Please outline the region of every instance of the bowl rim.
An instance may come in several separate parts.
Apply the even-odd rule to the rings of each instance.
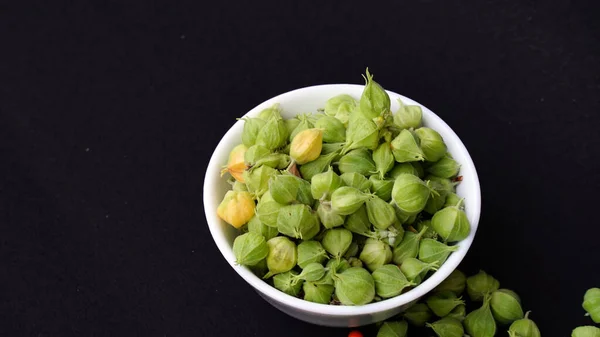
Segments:
[[[244,280],[261,293],[285,306],[308,313],[335,316],[364,315],[391,310],[416,300],[428,293],[451,274],[455,270],[466,255],[473,241],[478,228],[481,210],[481,194],[480,183],[474,163],[468,151],[462,141],[449,125],[436,114],[421,103],[392,91],[386,90],[390,98],[398,97],[406,104],[418,104],[429,119],[435,119],[447,129],[445,133],[452,135],[465,160],[460,166],[469,168],[475,182],[474,189],[469,196],[475,205],[474,216],[471,221],[471,232],[469,236],[460,242],[462,248],[452,254],[453,258],[448,260],[432,275],[419,285],[403,294],[376,302],[358,306],[352,306],[321,304],[307,301],[284,293],[262,280],[246,267],[236,265],[232,250],[220,228],[222,221],[211,209],[215,210],[221,200],[215,201],[214,192],[216,183],[207,176],[212,172],[219,171],[222,165],[216,158],[225,150],[229,152],[227,141],[236,127],[244,121],[239,119],[228,129],[219,142],[212,154],[205,173],[203,191],[203,201],[205,214],[210,233],[221,254],[230,265]],[[309,90],[333,88],[339,89],[346,88],[350,90],[363,89],[365,85],[338,83],[340,84],[321,84],[299,88],[275,96],[257,105],[242,116],[241,118],[256,115],[263,109],[279,101],[283,101],[287,98]]]

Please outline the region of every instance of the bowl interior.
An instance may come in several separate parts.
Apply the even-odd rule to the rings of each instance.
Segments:
[[[237,230],[220,219],[216,214],[216,210],[224,195],[231,187],[226,181],[226,177],[220,177],[220,169],[227,161],[229,153],[233,147],[240,143],[243,126],[243,121],[237,121],[224,136],[213,153],[206,172],[203,195],[205,211],[209,228],[217,246],[227,261],[240,276],[265,296],[275,299],[285,305],[309,312],[324,313],[331,315],[346,315],[372,313],[391,309],[412,301],[424,295],[446,278],[458,265],[468,251],[476,232],[480,214],[481,203],[479,182],[472,159],[461,141],[448,125],[426,107],[410,99],[396,93],[387,91],[391,99],[392,111],[399,109],[397,99],[400,98],[406,104],[420,105],[423,110],[423,124],[437,131],[442,135],[450,153],[461,165],[462,182],[457,186],[457,194],[465,198],[465,210],[471,225],[471,232],[469,237],[459,243],[459,247],[438,270],[417,287],[399,296],[378,302],[356,307],[324,305],[305,301],[288,295],[272,287],[256,276],[246,267],[235,265],[235,258],[232,251],[232,242],[238,234]],[[262,103],[243,116],[256,117],[259,112],[275,103],[281,104],[284,118],[290,118],[300,113],[313,113],[322,108],[328,99],[338,94],[348,94],[359,100],[364,87],[360,85],[340,84],[307,87],[282,94]]]

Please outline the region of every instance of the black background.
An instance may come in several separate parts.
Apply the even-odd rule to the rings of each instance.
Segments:
[[[600,286],[598,212],[600,124],[600,7],[592,1],[460,1],[362,2],[242,3],[167,2],[163,4],[108,2],[59,4],[53,1],[20,9],[4,7],[0,12],[0,139],[1,245],[0,282],[1,336],[346,336],[349,330],[317,327],[291,318],[268,305],[225,262],[209,235],[202,205],[202,185],[208,159],[220,138],[239,116],[264,100],[295,88],[324,83],[364,83],[361,75],[367,65],[385,88],[418,100],[441,116],[459,135],[471,153],[479,173],[483,200],[482,216],[476,240],[460,268],[471,274],[482,268],[519,293],[545,336],[567,336],[575,326],[591,323],[581,308],[583,293],[589,287]],[[374,337],[372,326],[361,329]]]

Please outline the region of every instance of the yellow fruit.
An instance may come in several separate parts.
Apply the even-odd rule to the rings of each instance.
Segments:
[[[245,184],[245,180],[243,174],[247,167],[244,160],[244,156],[247,148],[244,144],[240,144],[233,148],[234,149],[230,152],[228,162],[225,168],[221,172],[221,176],[228,172],[238,181]]]
[[[322,148],[323,133],[322,129],[313,128],[302,131],[295,136],[292,141],[290,147],[290,156],[295,162],[301,165],[312,161],[318,158],[321,152]]]
[[[239,228],[248,222],[255,214],[255,203],[250,193],[245,191],[237,191],[229,190],[226,194],[223,200],[217,208],[217,213],[219,217],[236,228]]]

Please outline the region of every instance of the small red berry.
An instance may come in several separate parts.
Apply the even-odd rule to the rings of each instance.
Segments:
[[[356,330],[351,331],[348,335],[348,337],[363,337],[363,335],[360,331]]]

